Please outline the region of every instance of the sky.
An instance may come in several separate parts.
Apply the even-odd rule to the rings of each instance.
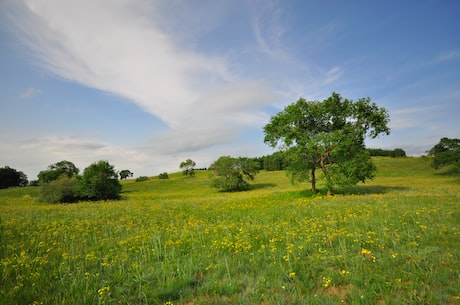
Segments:
[[[71,161],[82,171],[93,162],[106,160],[118,170],[130,169],[136,177],[179,171],[179,164],[186,159],[193,159],[199,167],[207,167],[222,155],[255,157],[271,154],[274,150],[264,143],[263,129],[271,117],[302,97],[308,100],[325,100],[333,91],[355,101],[364,97],[387,109],[390,117],[391,135],[365,141],[368,147],[388,149],[401,148],[410,156],[423,155],[443,137],[460,139],[460,2],[455,0],[380,1],[368,0],[338,1],[326,0],[219,0],[1,0],[0,6],[0,167],[9,166],[25,173],[30,180],[36,179],[38,172],[61,160]]]

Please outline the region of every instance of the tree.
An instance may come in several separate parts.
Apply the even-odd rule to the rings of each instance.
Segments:
[[[251,159],[239,157],[240,158],[233,158],[229,156],[222,156],[211,165],[209,169],[213,171],[214,180],[213,181],[213,186],[224,190],[225,191],[238,191],[247,190],[249,187],[247,180],[254,180],[259,164],[255,161]]]
[[[48,166],[47,170],[40,171],[38,175],[38,180],[40,184],[47,183],[58,179],[60,176],[65,175],[69,178],[78,175],[79,169],[71,162],[66,160],[62,160],[62,161],[52,164]]]
[[[284,110],[273,116],[268,124],[264,127],[265,143],[274,148],[278,147],[286,151],[289,161],[289,168],[292,180],[302,180],[310,178],[312,191],[316,193],[316,169],[320,168],[326,180],[328,193],[332,194],[334,184],[349,186],[373,177],[375,169],[364,142],[366,137],[376,138],[381,134],[389,134],[390,130],[387,126],[389,118],[386,108],[380,108],[368,98],[362,98],[355,102],[343,98],[335,92],[324,101],[307,101],[301,98],[296,102],[287,106]]]
[[[6,167],[0,168],[0,189],[2,188],[6,188],[14,186],[26,186],[28,183],[27,176],[22,172],[8,166],[4,166]]]
[[[195,171],[194,166],[195,168],[196,164],[193,160],[189,159],[187,159],[187,160],[180,163],[180,167],[182,170],[184,175],[187,176],[193,176],[195,175]]]
[[[455,138],[451,139],[444,137],[440,139],[439,143],[435,145],[432,149],[428,151],[428,155],[432,157],[432,165],[434,169],[438,169],[442,167],[451,165],[456,172],[460,172],[460,139]]]
[[[129,170],[122,170],[119,172],[120,180],[127,179],[129,177],[133,177],[133,173]]]
[[[106,161],[100,161],[92,164],[84,170],[81,180],[81,196],[90,200],[96,200],[119,199],[122,187],[118,179],[118,175],[113,166]]]

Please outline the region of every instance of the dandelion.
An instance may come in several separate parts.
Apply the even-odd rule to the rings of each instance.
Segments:
[[[348,270],[344,269],[342,270],[341,271],[341,275],[346,276],[344,275],[349,275],[350,273]]]
[[[324,277],[322,278],[323,282],[322,286],[325,288],[329,287],[331,283],[332,279],[328,277]]]
[[[98,288],[98,292],[99,296],[103,296],[105,294],[110,291],[110,286],[107,286],[103,287],[99,289]]]
[[[294,278],[296,275],[296,273],[294,272],[290,272],[289,275],[290,278]]]

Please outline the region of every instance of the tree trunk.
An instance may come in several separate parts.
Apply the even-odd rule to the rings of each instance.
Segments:
[[[315,171],[315,167],[314,165],[311,169],[311,175],[312,191],[314,193],[316,193],[316,182]]]

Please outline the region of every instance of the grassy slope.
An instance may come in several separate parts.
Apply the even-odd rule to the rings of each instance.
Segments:
[[[209,187],[207,172],[197,172],[197,178],[188,178],[175,173],[167,180],[152,179],[145,182],[124,181],[124,200],[117,202],[81,203],[74,205],[44,205],[35,203],[37,188],[19,188],[0,191],[0,255],[2,274],[0,289],[0,303],[17,304],[63,303],[68,304],[110,303],[121,304],[251,304],[459,304],[460,230],[459,225],[460,179],[433,172],[424,158],[375,158],[379,173],[376,179],[353,189],[350,193],[331,197],[310,195],[307,184],[291,185],[284,172],[261,172],[256,178],[251,191],[239,193],[221,193]]]

